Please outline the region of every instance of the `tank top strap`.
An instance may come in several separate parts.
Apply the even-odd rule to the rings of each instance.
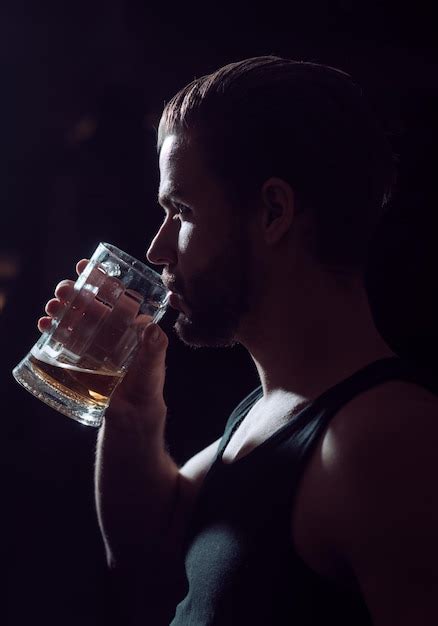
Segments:
[[[428,389],[434,393],[438,392],[438,385],[435,374],[426,368],[396,356],[377,360],[370,363],[325,391],[310,404],[305,407],[292,421],[280,428],[264,445],[269,445],[271,440],[283,439],[299,430],[303,429],[299,438],[314,438],[321,430],[340,409],[357,395],[373,387],[390,380],[403,380],[415,383]],[[230,415],[219,445],[216,459],[220,458],[234,432],[252,407],[264,395],[260,385],[243,399]]]
[[[335,415],[350,401],[358,395],[376,386],[392,380],[400,380],[415,383],[437,395],[438,386],[435,374],[419,365],[411,363],[398,357],[390,357],[372,362],[362,368],[324,392],[310,405],[297,415],[295,419],[275,433],[270,444],[274,445],[283,444],[278,451],[278,457],[284,457],[285,465],[290,464],[290,458],[301,459],[300,463],[304,463],[304,459],[309,455],[320,436]]]
[[[437,386],[436,377],[429,370],[398,357],[390,357],[373,361],[321,394],[314,403],[336,411],[359,394],[390,380],[402,380],[415,383],[427,388],[436,393]]]

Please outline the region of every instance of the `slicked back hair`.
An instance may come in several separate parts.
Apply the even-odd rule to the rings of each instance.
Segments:
[[[346,73],[338,69],[316,63],[290,60],[274,56],[262,56],[231,63],[208,75],[196,79],[181,90],[165,105],[158,131],[158,152],[167,134],[195,134],[207,163],[214,174],[222,178],[225,186],[242,210],[249,205],[248,198],[255,198],[264,182],[272,176],[283,178],[292,186],[299,209],[310,211],[314,218],[315,238],[314,251],[319,261],[329,268],[362,272],[366,266],[370,241],[388,203],[396,178],[395,158],[384,132],[363,95],[362,90]]]

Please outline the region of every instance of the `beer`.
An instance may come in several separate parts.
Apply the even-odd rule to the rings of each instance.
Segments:
[[[30,354],[29,359],[30,364],[36,375],[49,385],[70,399],[89,407],[104,408],[108,405],[111,394],[122,377],[122,372],[102,369],[94,370],[52,359],[45,355],[43,351],[38,351],[38,359],[34,352]]]

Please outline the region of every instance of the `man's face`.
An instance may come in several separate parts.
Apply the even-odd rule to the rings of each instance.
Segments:
[[[249,284],[250,248],[247,222],[236,214],[227,198],[223,185],[208,170],[199,148],[195,142],[184,142],[178,135],[168,135],[163,143],[160,154],[160,177],[159,200],[165,211],[164,220],[147,253],[148,260],[154,264],[163,265],[163,280],[168,288],[175,294],[171,299],[171,304],[180,311],[175,327],[178,336],[187,344],[193,346],[227,346],[235,343],[240,321],[249,308]]]

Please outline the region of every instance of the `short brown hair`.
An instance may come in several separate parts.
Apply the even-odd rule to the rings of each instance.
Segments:
[[[207,161],[240,202],[251,193],[259,191],[263,182],[272,176],[283,178],[293,188],[300,207],[313,211],[316,227],[316,253],[320,262],[329,266],[364,270],[370,240],[390,198],[396,177],[395,158],[384,132],[364,98],[361,88],[344,71],[316,63],[290,60],[274,56],[261,56],[229,64],[210,74],[194,80],[175,95],[164,109],[158,132],[158,151],[168,133],[196,131]]]

